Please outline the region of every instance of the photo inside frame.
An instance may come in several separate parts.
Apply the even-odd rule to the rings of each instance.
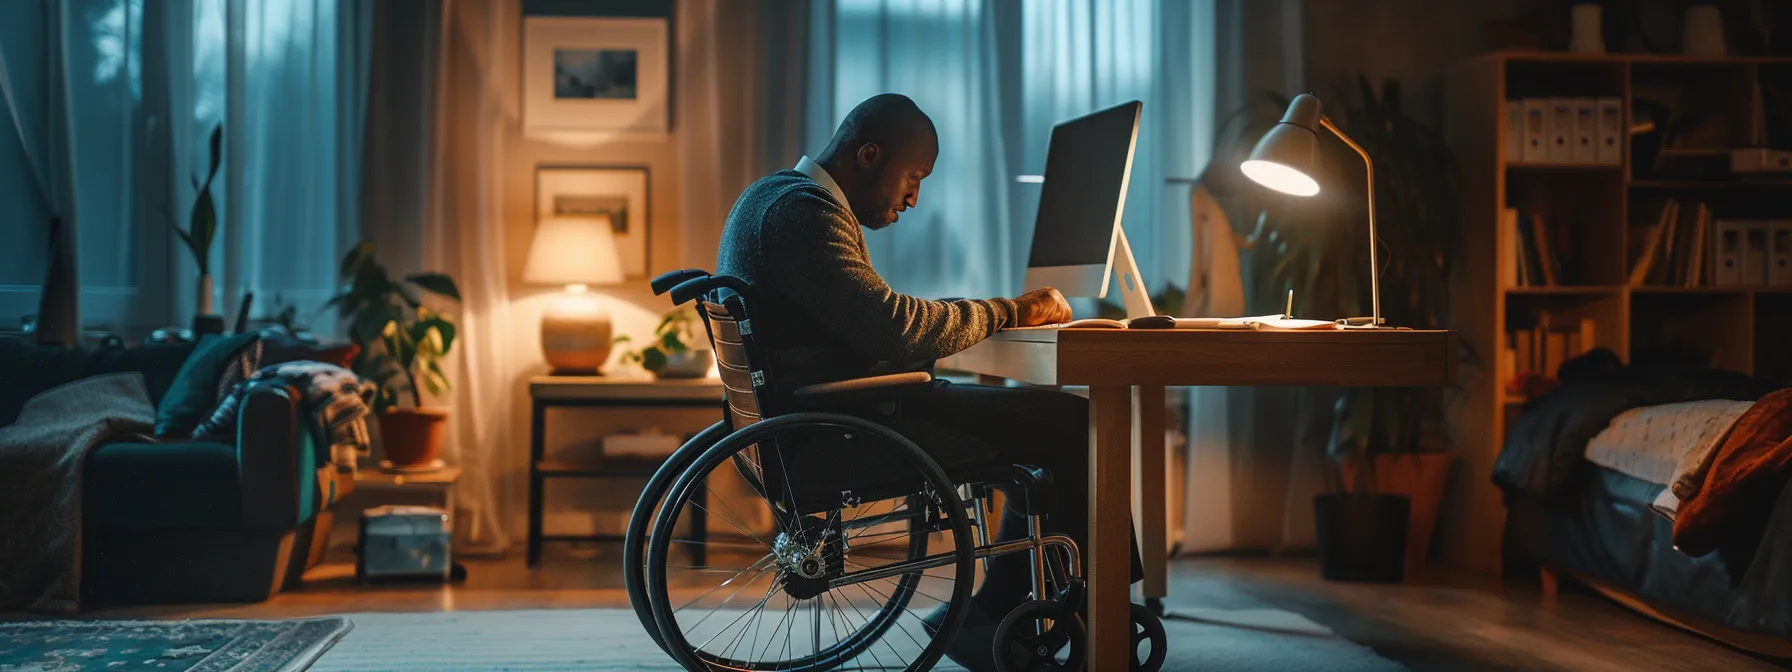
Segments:
[[[558,49],[553,51],[554,95],[555,99],[588,99],[635,100],[638,95],[637,70],[638,52],[633,49]]]
[[[628,201],[626,196],[616,195],[558,195],[554,197],[553,214],[560,216],[593,216],[608,213],[615,235],[625,235],[629,232],[628,215]]]

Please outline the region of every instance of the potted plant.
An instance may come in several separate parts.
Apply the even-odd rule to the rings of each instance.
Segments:
[[[196,313],[194,327],[196,333],[214,333],[222,330],[222,318],[214,318],[213,291],[213,279],[209,272],[210,248],[217,234],[217,214],[210,188],[219,169],[221,160],[221,125],[211,133],[209,144],[209,168],[203,180],[196,176],[189,176],[196,193],[195,200],[190,209],[188,229],[183,230],[176,225],[170,215],[170,226],[192,254],[200,274],[196,299]]]
[[[1315,521],[1327,578],[1398,580],[1406,569],[1422,565],[1441,506],[1452,460],[1443,429],[1444,391],[1434,388],[1302,389],[1303,423],[1329,426],[1324,443],[1331,461],[1327,493],[1315,499]],[[1239,127],[1202,179],[1234,222],[1252,222],[1242,260],[1252,312],[1280,312],[1289,290],[1295,290],[1296,312],[1308,315],[1367,315],[1369,250],[1365,235],[1368,206],[1362,160],[1332,137],[1320,138],[1319,182],[1329,186],[1323,199],[1284,198],[1246,180],[1237,168],[1259,136],[1280,118],[1289,98],[1273,93],[1230,120]],[[1384,315],[1392,325],[1437,330],[1450,324],[1448,287],[1461,244],[1457,222],[1460,193],[1457,164],[1438,132],[1405,113],[1399,82],[1388,80],[1379,92],[1362,76],[1354,95],[1329,97],[1328,116],[1373,157]]]
[[[438,396],[452,389],[441,363],[455,343],[456,327],[449,317],[424,306],[425,293],[460,302],[459,291],[450,275],[434,272],[414,273],[396,281],[375,258],[372,244],[365,241],[349,251],[342,260],[341,277],[346,287],[325,305],[337,307],[338,315],[349,323],[350,338],[361,347],[351,367],[360,376],[379,386],[374,405],[386,459],[396,468],[438,466],[448,414],[445,409],[423,406],[423,390]]]
[[[707,375],[713,361],[706,337],[699,331],[702,326],[694,305],[685,305],[666,313],[654,332],[651,342],[639,349],[624,350],[620,358],[621,363],[638,365],[658,378],[677,379],[701,378]],[[613,339],[616,344],[629,343],[633,340],[625,334]]]

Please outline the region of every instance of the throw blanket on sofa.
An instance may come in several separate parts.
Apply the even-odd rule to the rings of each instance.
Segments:
[[[7,513],[0,517],[0,611],[23,609],[45,612],[70,613],[79,610],[83,466],[89,450],[119,437],[150,434],[157,417],[140,372],[87,377],[43,392],[27,401],[15,423],[0,428],[0,510]]]
[[[324,430],[329,454],[319,457],[337,465],[355,465],[359,456],[367,455],[371,446],[367,420],[376,386],[362,380],[352,372],[339,366],[313,361],[294,361],[261,368],[235,386],[206,421],[202,422],[195,432],[196,437],[235,435],[239,407],[252,385],[262,381],[275,381],[301,389],[304,408],[314,415],[316,425]]]
[[[1689,555],[1700,556],[1734,542],[1753,543],[1761,537],[1788,476],[1792,478],[1792,387],[1765,396],[1739,417],[1719,448],[1699,489],[1681,502],[1674,524],[1673,537],[1676,547]]]

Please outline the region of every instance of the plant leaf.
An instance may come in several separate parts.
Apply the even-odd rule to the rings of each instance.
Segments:
[[[215,175],[221,163],[222,123],[214,128],[209,140],[210,158],[210,170],[211,174]],[[206,182],[210,182],[209,176]]]
[[[656,348],[649,348],[642,351],[641,355],[643,368],[651,372],[656,372],[665,366],[667,362],[667,357],[665,353]]]
[[[459,302],[462,297],[453,279],[446,273],[430,272],[407,275],[405,281],[415,285],[433,293],[447,297]]]
[[[428,333],[431,329],[437,334],[436,339],[440,349],[436,354],[440,356],[446,356],[451,350],[457,335],[457,327],[453,322],[444,317],[432,314],[428,319],[420,319],[417,324],[423,329],[420,333]]]
[[[372,258],[374,250],[373,243],[366,241],[359,243],[345,253],[340,266],[340,278],[346,280],[356,277],[362,266]]]

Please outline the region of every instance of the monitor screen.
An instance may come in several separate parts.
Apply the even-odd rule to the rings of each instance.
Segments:
[[[1141,103],[1134,101],[1058,124],[1052,130],[1028,267],[1078,266],[1107,264],[1112,235],[1121,209]]]

